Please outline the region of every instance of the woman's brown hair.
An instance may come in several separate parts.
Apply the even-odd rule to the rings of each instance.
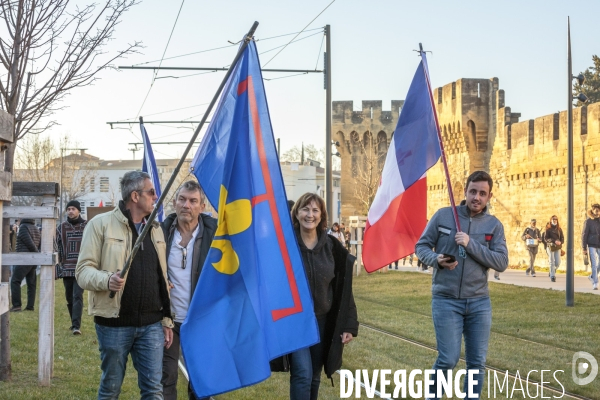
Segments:
[[[324,200],[318,195],[314,193],[305,193],[297,200],[292,208],[291,213],[292,221],[295,229],[299,229],[300,225],[298,220],[296,216],[299,210],[314,201],[320,209],[321,213],[321,219],[316,231],[324,231],[327,227],[327,215],[326,206]]]
[[[546,229],[548,229],[552,228],[552,223],[551,225],[552,219],[556,218],[557,219],[557,223],[556,225],[558,229],[560,229],[560,225],[558,221],[558,217],[555,215],[553,215],[550,219],[546,226]]]

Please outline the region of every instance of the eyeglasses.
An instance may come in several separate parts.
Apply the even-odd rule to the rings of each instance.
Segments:
[[[552,221],[559,221],[556,219],[552,219]]]
[[[181,247],[182,253],[182,263],[181,268],[184,269],[186,268],[187,252],[187,248],[185,247]]]
[[[136,190],[138,193],[147,192],[152,196],[155,196],[156,193],[154,188],[152,188],[148,190]]]

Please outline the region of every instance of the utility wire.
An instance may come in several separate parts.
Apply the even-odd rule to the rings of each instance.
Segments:
[[[288,44],[290,43],[307,28],[324,12],[337,0],[332,0],[325,8],[298,33]],[[284,50],[287,45],[284,47],[274,56],[266,63],[262,66],[264,67],[268,65],[272,60]]]
[[[182,0],[176,19],[174,23],[166,45],[161,59],[159,64],[159,68],[161,65],[168,48],[171,39],[183,6],[186,0]],[[147,100],[155,82],[159,70],[160,69],[156,69],[149,89],[135,118],[138,118]]]
[[[236,43],[224,46],[203,50],[198,51],[164,58],[162,60],[169,60],[188,56],[212,51],[219,50],[239,45]],[[284,34],[266,38],[261,38],[255,39],[255,41],[264,41],[277,38],[293,35],[300,32],[294,32],[292,33]],[[161,60],[154,60],[136,64],[133,66],[140,66],[159,61]],[[321,28],[316,28],[305,31],[308,32],[323,29]]]
[[[288,44],[281,45],[268,50],[264,51],[258,54],[261,55],[270,52],[283,47],[284,48],[290,44],[299,42],[300,41],[311,37],[317,35],[321,33],[322,32],[317,32],[312,34],[301,38],[296,40],[291,40],[293,41],[286,43]]]
[[[295,74],[294,74],[281,77],[266,79],[268,78],[263,78],[263,80],[267,81],[271,81],[275,80],[288,78],[297,76],[301,75],[305,75],[309,73],[306,72],[301,73]]]
[[[323,35],[323,36],[320,47],[318,54],[318,57],[315,66],[315,70],[317,69],[321,54],[322,54],[321,52],[325,37],[325,35]]]

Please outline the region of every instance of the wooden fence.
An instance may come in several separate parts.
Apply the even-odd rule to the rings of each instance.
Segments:
[[[38,381],[40,385],[48,386],[53,375],[54,345],[54,306],[55,292],[54,267],[57,261],[57,255],[54,251],[54,239],[58,214],[56,203],[59,192],[59,187],[58,183],[34,182],[13,182],[12,196],[35,196],[42,197],[42,206],[7,206],[0,209],[3,218],[27,218],[42,219],[41,251],[37,253],[2,253],[1,261],[3,266],[18,265],[40,265],[39,325],[38,358]]]

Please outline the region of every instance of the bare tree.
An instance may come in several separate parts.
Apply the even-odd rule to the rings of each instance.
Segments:
[[[113,61],[138,50],[141,46],[139,42],[127,45],[115,54],[108,55],[103,47],[114,37],[115,29],[124,13],[136,4],[137,0],[102,0],[102,4],[72,5],[70,0],[1,0],[0,5],[1,18],[0,29],[0,108],[14,116],[14,141],[4,153],[4,171],[13,173],[14,156],[17,142],[30,132],[40,133],[56,124],[52,117],[55,112],[63,107],[61,101],[72,89],[89,85],[95,81],[99,72],[109,67]],[[0,317],[0,380],[11,380],[10,342],[8,314]],[[3,234],[2,251],[7,253],[9,248],[8,237],[9,225],[7,219],[2,224]],[[8,268],[2,268],[1,281],[8,282],[10,272]]]
[[[352,172],[354,179],[354,195],[361,205],[360,211],[363,215],[367,215],[378,189],[385,159],[387,147],[387,140],[379,138],[374,138],[370,132],[366,132],[362,141],[358,135],[351,137],[351,141],[355,142],[361,154],[352,166]]]
[[[68,135],[62,136],[58,142],[53,141],[50,136],[32,135],[22,139],[19,143],[15,158],[15,168],[13,172],[14,180],[30,182],[60,182],[64,205],[71,200],[79,199],[90,192],[89,181],[97,176],[98,158],[84,153],[74,153],[68,150],[78,146]],[[19,205],[30,205],[31,200],[36,198],[31,197],[23,198],[17,197],[12,200]]]
[[[90,4],[81,8],[77,5],[70,6],[70,0],[3,0],[0,5],[5,28],[0,34],[0,107],[15,117],[15,142],[30,132],[39,133],[57,124],[51,117],[57,111],[63,108],[61,101],[72,89],[89,85],[95,81],[99,72],[110,67],[113,61],[138,50],[142,45],[137,41],[114,54],[108,56],[103,47],[113,38],[122,14],[136,4],[137,0],[106,0],[102,5]],[[13,144],[7,151],[5,170],[12,173],[15,148]]]
[[[317,161],[323,165],[325,164],[325,149],[323,148],[318,149],[314,144],[308,144],[302,147],[294,146],[282,154],[281,159],[285,161],[300,162],[302,159],[302,154],[304,150],[304,160],[310,159],[316,161]],[[341,161],[339,157],[334,157],[332,160],[332,166],[333,170],[341,170]]]

